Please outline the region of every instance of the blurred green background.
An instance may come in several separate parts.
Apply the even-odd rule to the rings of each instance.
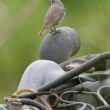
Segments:
[[[0,102],[3,102],[3,97],[9,95],[15,91],[18,85],[23,72],[30,63],[39,58],[39,47],[43,37],[41,37],[37,36],[37,34],[40,29],[42,25],[44,16],[46,12],[46,11],[50,5],[49,0],[0,0]],[[80,36],[82,45],[80,50],[77,56],[81,56],[87,54],[93,53],[97,53],[107,51],[110,49],[110,36],[109,38],[110,32],[110,0],[62,0],[62,2],[63,2],[67,12],[65,17],[63,21],[59,26],[68,26],[72,27],[76,29]]]

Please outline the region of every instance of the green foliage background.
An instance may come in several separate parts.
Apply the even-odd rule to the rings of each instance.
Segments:
[[[42,25],[44,16],[46,12],[46,11],[50,5],[49,0],[0,0],[0,102],[3,102],[3,97],[9,95],[15,91],[19,83],[19,81],[24,71],[29,64],[39,58],[39,47],[41,42],[43,38],[37,36],[37,34],[40,29]],[[81,44],[82,42],[81,48],[77,56],[79,56],[92,53],[97,53],[106,51],[110,50],[110,39],[109,34],[110,36],[110,0],[62,0],[62,2],[63,2],[67,12],[65,17],[63,21],[59,26],[69,26],[75,28],[79,34],[81,39]]]

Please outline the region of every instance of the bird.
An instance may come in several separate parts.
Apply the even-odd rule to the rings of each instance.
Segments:
[[[62,0],[49,0],[51,1],[51,5],[46,14],[44,19],[44,23],[42,28],[38,34],[39,36],[43,36],[46,30],[49,28],[51,29],[51,32],[56,31],[55,25],[56,27],[57,23],[58,25],[60,21],[64,18],[66,11],[62,2],[60,1]]]

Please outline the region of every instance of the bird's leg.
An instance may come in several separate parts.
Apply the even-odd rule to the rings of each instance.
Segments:
[[[56,28],[53,24],[53,28],[55,32],[56,30]]]
[[[52,28],[53,27],[50,27],[51,33],[54,31]]]
[[[62,31],[59,29],[56,30],[56,27],[53,25],[54,32],[57,33],[55,32],[60,33]]]

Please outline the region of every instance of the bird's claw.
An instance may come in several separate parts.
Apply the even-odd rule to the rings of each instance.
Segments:
[[[49,33],[52,33],[54,35],[58,33],[61,33],[61,30],[55,30]]]

